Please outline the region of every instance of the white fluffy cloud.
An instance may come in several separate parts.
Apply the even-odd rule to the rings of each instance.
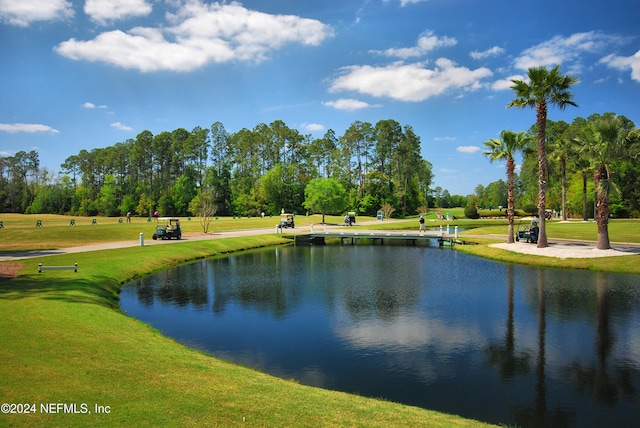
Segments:
[[[583,55],[588,54],[596,54],[604,51],[613,44],[619,43],[623,40],[618,36],[609,35],[594,31],[589,32],[576,33],[567,37],[557,36],[525,50],[521,54],[515,61],[515,68],[523,70],[527,70],[531,67],[544,66],[554,66],[558,64],[569,64],[569,67],[575,69],[580,67],[580,61]]]
[[[510,90],[513,85],[512,80],[520,80],[527,81],[529,77],[521,75],[514,75],[494,82],[491,87],[494,90]]]
[[[105,105],[96,105],[93,103],[89,102],[85,102],[83,105],[84,108],[89,109],[105,109],[108,107]]]
[[[319,21],[290,15],[273,15],[247,9],[237,2],[204,4],[201,0],[187,0],[174,14],[167,14],[168,26],[155,28],[137,27],[127,31],[115,30],[102,33],[92,40],[83,41],[71,39],[60,44],[54,49],[60,54],[71,59],[107,63],[127,69],[136,69],[143,72],[163,70],[187,72],[213,62],[245,61],[258,62],[265,60],[269,52],[289,43],[300,43],[306,45],[317,45],[333,34],[331,28]]]
[[[474,59],[479,60],[488,58],[498,56],[504,53],[505,51],[504,49],[498,46],[496,46],[484,51],[471,51],[470,56]]]
[[[452,60],[441,58],[435,62],[435,67],[429,68],[423,63],[411,63],[397,62],[384,66],[373,66],[369,65],[344,67],[341,75],[331,83],[330,90],[334,92],[341,91],[352,91],[377,97],[386,97],[402,101],[412,101],[416,102],[440,95],[452,89],[473,90],[480,88],[482,79],[489,77],[493,74],[488,68],[480,68],[473,70],[458,66]]]
[[[86,0],[84,8],[85,13],[95,22],[102,25],[106,25],[107,23],[132,17],[148,16],[152,10],[152,5],[145,0]]]
[[[373,107],[377,107],[376,105],[372,105],[366,102],[354,99],[347,98],[344,98],[333,101],[324,102],[323,105],[339,110],[349,110],[351,111],[356,110]]]
[[[28,133],[47,132],[56,134],[60,132],[58,130],[46,125],[38,124],[15,123],[13,124],[0,124],[0,131],[12,133]]]
[[[458,146],[456,149],[456,151],[463,153],[468,153],[472,154],[477,152],[481,150],[481,148],[477,146]]]
[[[601,59],[600,62],[607,65],[608,67],[613,68],[620,70],[631,70],[631,78],[636,81],[640,82],[640,50],[633,55],[628,57],[619,56],[611,54]]]
[[[72,3],[66,0],[0,0],[0,20],[7,22],[10,24],[25,27],[34,22],[54,20],[69,18],[74,16],[74,12]]]
[[[317,132],[325,130],[325,126],[321,124],[313,123],[302,123],[301,126],[304,130],[311,132]]]
[[[126,131],[132,131],[133,129],[132,127],[125,125],[120,122],[113,122],[115,123],[111,123],[111,127],[115,128],[119,130]]]
[[[406,48],[392,48],[381,51],[370,51],[373,53],[381,54],[386,56],[403,59],[422,56],[436,48],[443,47],[453,46],[457,44],[457,39],[444,36],[446,37],[437,37],[431,31],[427,31],[420,36],[415,46]]]
[[[416,4],[421,2],[425,2],[428,0],[400,0],[400,4],[403,8],[404,7],[410,4]],[[386,3],[388,3],[392,0],[382,0]]]

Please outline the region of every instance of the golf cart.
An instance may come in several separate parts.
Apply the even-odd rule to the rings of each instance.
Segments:
[[[345,214],[345,225],[347,226],[351,226],[356,223],[356,219],[355,212],[348,212],[346,216]]]
[[[519,226],[518,230],[515,237],[516,241],[520,241],[520,239],[526,240],[527,243],[537,243],[539,231],[539,221],[537,218],[531,220],[530,225],[526,226]]]
[[[294,228],[294,215],[290,213],[282,213],[281,216],[280,222],[278,226],[280,228]]]
[[[174,238],[180,241],[182,232],[181,231],[180,222],[179,218],[171,217],[163,217],[158,219],[158,224],[155,232],[152,237],[153,241],[159,238],[163,240]]]

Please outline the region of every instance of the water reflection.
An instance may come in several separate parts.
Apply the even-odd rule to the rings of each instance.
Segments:
[[[587,426],[632,425],[640,416],[638,389],[640,385],[640,324],[637,276],[534,268],[496,263],[447,250],[393,246],[326,247],[272,249],[182,266],[139,281],[122,290],[121,303],[123,310],[189,345],[207,350],[217,356],[307,384],[373,396],[461,415],[493,423],[517,424],[521,426]]]

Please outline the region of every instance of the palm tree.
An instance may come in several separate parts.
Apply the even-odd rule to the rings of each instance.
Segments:
[[[566,208],[567,184],[566,171],[568,161],[573,158],[577,148],[574,139],[570,133],[570,127],[561,134],[551,141],[549,143],[550,152],[549,156],[553,159],[559,161],[560,165],[561,187],[561,220],[567,221]]]
[[[548,105],[555,105],[563,111],[568,105],[577,106],[569,89],[574,84],[578,82],[578,78],[568,75],[562,75],[559,64],[549,71],[544,67],[531,67],[528,71],[529,82],[516,79],[511,80],[514,85],[510,87],[516,93],[516,98],[507,105],[508,108],[513,107],[524,108],[528,107],[536,109],[538,136],[537,150],[539,165],[539,208],[540,228],[537,247],[543,248],[548,246],[545,221],[546,201],[547,160],[546,141],[546,125]]]
[[[570,156],[575,172],[579,173],[582,180],[582,191],[583,207],[582,211],[583,221],[587,222],[589,213],[587,207],[588,199],[587,186],[589,177],[592,172],[592,166],[587,154],[580,146],[589,134],[590,127],[586,119],[577,116],[573,121],[567,131],[567,135],[562,136],[571,139],[571,145]],[[569,144],[567,141],[563,143]]]
[[[588,159],[586,159],[586,153],[581,153],[575,162],[576,169],[580,174],[582,181],[582,190],[583,208],[582,213],[584,222],[587,222],[589,214],[588,211],[588,194],[587,190],[588,178],[592,171],[592,167]]]
[[[483,144],[489,149],[482,154],[489,158],[490,162],[506,159],[507,188],[508,192],[507,215],[509,227],[507,243],[514,243],[514,180],[515,162],[514,157],[518,151],[528,151],[532,140],[531,136],[524,132],[517,133],[505,130],[501,132],[501,138],[488,140]]]
[[[592,122],[591,131],[591,137],[582,141],[583,145],[582,149],[587,155],[595,169],[594,179],[596,192],[597,249],[611,249],[608,232],[608,223],[610,211],[609,206],[609,195],[617,190],[612,178],[611,166],[616,161],[638,156],[638,131],[624,125],[628,120],[623,117],[615,117],[615,115],[607,115]]]

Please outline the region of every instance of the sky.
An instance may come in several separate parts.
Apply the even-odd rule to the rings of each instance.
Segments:
[[[434,187],[439,186],[452,194],[469,195],[479,186],[506,178],[504,163],[490,163],[483,154],[485,140],[499,137],[501,130],[527,131],[535,121],[535,110],[505,108],[514,97],[510,79],[525,79],[528,67],[560,65],[562,72],[580,78],[572,90],[577,107],[550,108],[548,119],[571,122],[574,118],[612,111],[640,124],[640,4],[635,0],[517,0],[255,0],[214,2],[199,0],[0,0],[0,157],[13,156],[19,151],[38,151],[41,166],[57,174],[67,157],[128,140],[147,129],[153,133],[209,126],[219,120],[229,133],[279,120],[313,138],[320,138],[331,128],[339,137],[356,120],[371,122],[389,118],[411,126],[422,142],[422,156],[433,165]]]

